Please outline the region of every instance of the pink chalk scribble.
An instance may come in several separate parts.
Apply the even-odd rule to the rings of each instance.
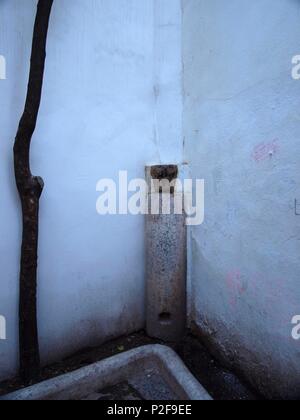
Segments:
[[[279,139],[275,139],[271,142],[267,143],[261,143],[256,146],[252,154],[253,159],[258,163],[264,161],[269,158],[272,158],[274,154],[278,152],[280,147],[278,143]]]
[[[226,278],[226,282],[229,304],[234,312],[237,310],[237,305],[240,299],[247,294],[247,301],[249,309],[264,317],[266,323],[272,326],[274,332],[285,339],[292,340],[290,331],[292,315],[299,312],[299,302],[293,291],[286,287],[286,280],[283,278],[274,278],[267,283],[265,276],[261,273],[253,273],[247,280],[240,270],[236,269],[229,272]]]
[[[226,281],[230,296],[230,302],[229,302],[232,307],[236,307],[239,298],[246,290],[246,289],[243,284],[241,271],[235,270],[230,272],[229,272],[227,276]]]

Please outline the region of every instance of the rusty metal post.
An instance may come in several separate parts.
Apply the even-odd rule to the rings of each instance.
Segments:
[[[146,168],[146,176],[149,189],[148,197],[149,213],[146,217],[146,253],[147,299],[147,335],[169,342],[177,342],[182,338],[185,332],[187,312],[186,295],[187,269],[187,231],[183,206],[183,198],[182,189],[178,184],[179,168],[173,164],[166,166],[154,166]],[[170,202],[171,214],[162,214],[162,202],[169,198]],[[163,180],[167,180],[172,183],[170,188],[165,184],[157,184]],[[159,212],[153,211],[153,203],[159,203]],[[178,213],[178,202],[183,214],[174,214],[176,207]]]

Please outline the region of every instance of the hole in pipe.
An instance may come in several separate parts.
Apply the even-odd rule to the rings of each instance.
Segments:
[[[159,320],[161,324],[170,324],[172,319],[171,314],[167,312],[164,312],[159,315]]]

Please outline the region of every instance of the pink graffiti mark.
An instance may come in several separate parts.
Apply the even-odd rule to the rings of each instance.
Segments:
[[[279,139],[274,139],[273,141],[268,143],[264,143],[264,142],[257,145],[254,149],[252,156],[254,160],[258,163],[264,161],[269,158],[271,158],[278,152],[280,147],[278,143]]]
[[[241,272],[237,270],[228,273],[226,281],[229,292],[230,298],[229,302],[232,307],[236,307],[236,306],[241,295],[243,295],[246,291],[246,289],[243,284]]]
[[[265,275],[257,273],[253,275],[246,281],[240,270],[236,269],[227,274],[226,281],[227,291],[229,298],[229,303],[233,311],[236,312],[238,302],[243,295],[247,292],[247,299],[248,307],[259,314],[264,317],[265,322],[271,326],[273,334],[294,344],[295,342],[291,335],[292,327],[292,319],[295,313],[299,313],[299,303],[293,292],[286,288],[286,282],[284,278],[275,278],[270,282],[266,282]]]

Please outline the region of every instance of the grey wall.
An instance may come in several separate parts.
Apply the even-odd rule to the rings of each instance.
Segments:
[[[80,349],[141,328],[145,324],[144,285],[144,217],[119,216],[101,217],[96,213],[96,184],[100,178],[118,179],[118,171],[127,170],[130,178],[144,177],[145,165],[174,162],[180,163],[182,158],[181,4],[179,0],[59,0],[54,2],[49,31],[47,59],[42,103],[37,127],[32,144],[32,166],[34,174],[44,177],[45,187],[41,202],[39,261],[38,319],[43,363],[49,362]],[[0,0],[0,55],[5,56],[7,65],[7,80],[0,80],[0,124],[1,130],[0,153],[0,189],[1,193],[0,216],[0,315],[5,315],[7,322],[7,341],[0,341],[0,380],[15,373],[18,365],[18,274],[21,233],[19,203],[13,178],[12,147],[25,98],[36,0]]]
[[[204,178],[206,182],[206,216],[204,225],[192,229],[192,273],[193,317],[196,327],[215,351],[238,369],[268,396],[300,396],[300,342],[291,338],[291,318],[300,312],[299,260],[300,218],[294,215],[294,198],[300,199],[299,178],[300,154],[300,83],[291,78],[291,58],[300,52],[300,2],[296,0],[183,0],[184,16],[184,75],[185,95],[184,112],[185,158],[190,164],[193,177]]]

